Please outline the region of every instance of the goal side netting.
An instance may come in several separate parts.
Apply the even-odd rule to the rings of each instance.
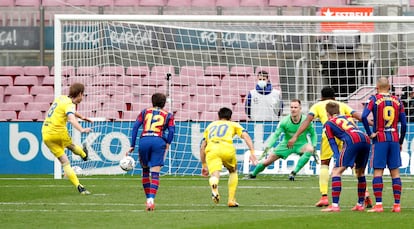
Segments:
[[[176,175],[200,175],[199,149],[205,127],[212,121],[217,119],[217,111],[222,107],[232,108],[233,114],[232,119],[238,122],[250,133],[258,156],[263,151],[271,134],[276,130],[279,120],[290,113],[290,99],[301,99],[303,113],[307,114],[309,107],[320,99],[320,90],[327,85],[335,88],[337,99],[347,103],[357,111],[362,111],[365,102],[375,91],[375,80],[380,76],[388,76],[394,88],[393,93],[403,96],[405,86],[412,85],[414,45],[413,41],[414,29],[414,17],[372,17],[242,16],[170,16],[86,15],[56,15],[55,26],[55,95],[67,94],[69,86],[76,81],[86,85],[84,101],[76,107],[78,112],[95,120],[93,124],[83,122],[80,124],[93,128],[93,133],[81,134],[69,126],[74,142],[78,144],[87,143],[90,161],[85,162],[68,151],[71,163],[79,174],[124,174],[117,164],[129,148],[132,127],[137,116],[142,109],[151,106],[151,95],[156,92],[165,93],[168,97],[166,109],[174,114],[176,125],[176,134],[166,157],[162,173]],[[264,107],[261,99],[270,91],[257,93],[259,72],[267,72],[272,88],[280,95],[276,99],[272,97],[272,105]],[[265,170],[263,174],[289,174],[297,163],[299,156],[294,154],[285,160],[278,161]],[[241,139],[235,138],[239,172],[247,173],[253,169],[248,160],[248,148]],[[412,128],[411,124],[401,153],[403,161],[402,174],[411,174]],[[299,174],[319,174],[319,169],[312,157]],[[323,126],[315,120],[319,143]],[[63,172],[56,162],[55,177],[60,178]],[[138,164],[129,174],[140,174],[140,168]],[[137,149],[132,156],[138,159]]]

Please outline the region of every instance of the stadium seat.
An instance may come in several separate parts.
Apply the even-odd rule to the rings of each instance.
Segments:
[[[5,76],[14,76],[23,75],[24,73],[23,67],[21,66],[3,66],[1,67],[0,68],[0,75]]]
[[[101,69],[100,75],[109,76],[120,76],[125,75],[125,70],[123,66],[103,66]]]
[[[6,111],[21,111],[26,109],[25,106],[26,105],[22,102],[5,102],[7,103],[2,103],[1,110]]]
[[[269,1],[268,5],[271,6],[291,6],[292,4],[292,0],[269,0]]]
[[[180,70],[180,76],[185,75],[183,76],[199,77],[204,76],[204,70],[202,66],[182,66]]]
[[[192,0],[191,6],[192,5],[194,7],[215,7],[216,5],[216,1],[214,0]]]
[[[168,0],[167,5],[167,6],[174,7],[190,7],[191,5],[191,0]]]
[[[230,70],[230,76],[238,76],[247,77],[254,76],[254,74],[253,67],[249,66],[232,66]]]
[[[216,2],[216,6],[226,7],[230,7],[232,8],[241,6],[240,5],[240,0],[217,0]]]
[[[62,66],[61,69],[61,75],[67,77],[75,75],[75,68],[72,66]],[[51,68],[50,75],[53,76],[55,75],[55,68],[54,66]]]
[[[83,114],[83,111],[91,111],[95,112],[102,109],[102,104],[94,102],[88,102],[84,101],[86,102],[81,102],[81,103],[77,105],[77,110],[82,112]]]
[[[36,76],[16,76],[14,81],[14,85],[17,86],[35,86],[39,85],[42,81],[42,79],[40,79]]]
[[[54,99],[55,96],[52,94],[48,95],[44,94],[41,94],[34,96],[34,100],[32,101],[37,102],[45,102],[52,103]]]
[[[141,85],[141,77],[136,76],[124,75],[125,76],[121,76],[117,77],[117,80],[116,85],[122,86],[123,85],[128,86]]]
[[[149,102],[134,102],[132,103],[131,104],[131,110],[133,111],[137,111],[138,113],[142,110],[146,108],[152,107],[151,103]]]
[[[76,75],[74,76],[73,76],[66,78],[66,85],[72,85],[74,83],[81,83],[85,85],[89,85],[93,82],[93,78],[95,77],[83,75]]]
[[[131,93],[136,96],[143,95],[149,95],[153,93],[155,89],[155,87],[150,86],[146,86],[139,85],[135,86],[132,86],[131,89]]]
[[[292,0],[292,5],[295,6],[303,7],[316,6],[318,5],[318,0]]]
[[[236,121],[248,121],[249,119],[247,115],[246,116],[245,112],[233,112],[231,120]]]
[[[344,6],[348,5],[345,3],[348,1],[344,0],[319,0],[318,2],[318,6],[323,7],[340,6]]]
[[[97,103],[102,104],[110,101],[110,96],[106,94],[89,94],[86,96],[84,96],[84,100],[83,102],[93,103]]]
[[[7,111],[1,110],[0,113],[0,121],[15,121],[17,118],[16,112],[14,111]]]
[[[18,95],[14,94],[14,95],[5,96],[5,102],[9,103],[10,102],[14,102],[25,103],[25,104],[33,102],[33,98],[34,99],[32,95],[25,94],[25,95],[20,94]]]
[[[220,78],[221,79],[229,75],[229,70],[227,66],[206,66],[205,71],[205,76],[215,76]]]
[[[217,111],[218,112],[220,108],[225,107],[226,107],[233,110],[233,105],[230,103],[222,103],[218,102],[220,103],[212,103],[208,104],[207,111],[214,112],[216,112],[217,115]]]
[[[399,77],[404,77],[402,76],[410,77],[414,77],[414,66],[400,66],[399,68],[398,66],[397,75]]]
[[[135,6],[139,5],[139,0],[114,0],[114,6]]]
[[[123,120],[127,120],[132,121],[136,120],[137,116],[138,116],[139,112],[135,111],[131,111],[129,110],[127,111],[123,111],[122,114],[121,119]]]
[[[106,111],[109,110],[122,111],[127,110],[126,103],[120,102],[115,102],[117,103],[111,102],[107,102],[103,104],[102,110]]]
[[[46,94],[53,95],[54,93],[54,87],[50,86],[34,86],[30,88],[30,94],[33,95]]]
[[[142,6],[165,6],[166,4],[166,0],[140,0],[140,1],[139,5]]]
[[[190,95],[205,95],[214,96],[215,94],[212,86],[197,85],[195,86],[189,86],[188,89],[187,93]]]
[[[406,76],[394,76],[389,79],[391,85],[398,86],[407,86],[412,84],[410,77]]]
[[[44,115],[41,111],[35,110],[22,110],[24,111],[20,111],[18,115],[18,120],[21,121],[40,121],[44,120]]]
[[[181,111],[176,111],[174,114],[174,119],[177,121],[198,121],[199,119],[199,112],[190,110],[179,110]]]
[[[165,79],[166,79],[167,73],[170,73],[171,75],[175,75],[175,71],[173,66],[169,65],[159,65],[161,66],[156,66],[152,67],[151,72],[151,76],[161,77]]]
[[[89,5],[92,6],[113,6],[114,4],[114,0],[90,0]]]
[[[190,101],[190,95],[186,93],[173,93],[171,96],[171,100],[173,104],[182,104],[180,105],[187,103],[191,102]]]
[[[27,86],[8,86],[10,87],[6,87],[4,93],[6,95],[25,95],[29,94],[29,90]]]
[[[183,104],[183,109],[186,110],[193,111],[202,112],[207,110],[208,106],[206,102],[201,100],[199,101],[197,101],[197,98],[194,98],[194,102],[193,100],[192,102]]]
[[[93,81],[89,83],[89,85],[96,86],[109,86],[116,85],[117,83],[117,76],[109,75],[101,75],[103,76],[92,77],[88,77],[88,78]]]
[[[126,69],[126,75],[133,76],[141,76],[143,77],[148,76],[150,75],[150,71],[148,66],[131,66]]]
[[[24,75],[29,76],[48,76],[49,74],[49,70],[48,66],[25,66],[24,68],[23,66]]]
[[[218,120],[218,116],[217,111],[213,112],[215,111],[204,111],[202,112],[201,112],[199,121],[213,121]]]
[[[41,0],[15,0],[15,5],[18,6],[28,6],[37,7],[41,5]]]
[[[44,86],[54,86],[54,76],[47,76],[43,78],[41,85]],[[65,78],[66,79],[62,79],[62,83],[63,85],[67,85],[67,79]]]
[[[255,87],[255,83],[252,79],[248,79],[244,77],[229,77],[222,80],[221,85],[222,90],[228,90],[231,94],[235,95],[246,96],[250,90],[254,89]]]
[[[234,105],[241,102],[241,98],[238,96],[219,96],[218,99],[217,103],[222,104],[230,104]]]
[[[365,100],[349,100],[347,103],[350,107],[359,112],[362,113],[364,106],[364,102],[367,100],[363,101]]]
[[[66,0],[67,5],[72,6],[89,6],[89,2],[91,1],[88,0]]]
[[[240,6],[245,7],[267,7],[268,5],[268,0],[240,0]]]
[[[112,96],[111,96],[109,101],[112,103],[116,102],[123,103],[130,103],[138,101],[137,97],[136,97],[131,93],[123,93],[121,94],[116,94]],[[107,100],[106,102],[108,102]]]
[[[65,4],[66,0],[42,0],[42,5],[47,7],[48,6],[65,6]]]
[[[16,5],[15,4],[14,0],[3,0],[1,1],[0,2],[0,6],[12,7]]]
[[[98,75],[100,71],[98,66],[81,66],[77,68],[76,75],[81,76],[94,76]]]
[[[40,111],[45,112],[49,110],[50,106],[50,104],[48,103],[42,103],[32,102],[27,104],[25,109],[29,111]]]
[[[13,78],[10,76],[0,76],[0,86],[13,86]]]

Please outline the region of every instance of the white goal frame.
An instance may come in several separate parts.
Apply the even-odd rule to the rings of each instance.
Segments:
[[[210,15],[87,15],[83,14],[79,15],[69,14],[56,14],[54,22],[54,68],[55,82],[54,93],[56,97],[62,94],[62,77],[61,79],[62,72],[62,45],[62,35],[61,22],[66,20],[77,21],[99,21],[103,20],[133,22],[135,21],[146,22],[250,22],[283,23],[289,22],[296,23],[306,23],[337,22],[361,22],[384,23],[414,23],[414,16],[376,16],[364,17],[360,16],[350,17],[337,17],[315,16],[242,16]],[[62,179],[62,169],[59,161],[55,158],[54,165],[54,179]]]

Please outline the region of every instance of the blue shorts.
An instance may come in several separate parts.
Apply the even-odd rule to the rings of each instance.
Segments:
[[[338,167],[351,167],[360,168],[365,168],[367,164],[371,145],[370,144],[365,142],[360,142],[362,143],[350,144],[352,145],[343,144],[343,147],[339,155],[340,156],[335,155],[335,166]]]
[[[139,159],[142,167],[146,167],[163,166],[164,164],[165,154],[166,148],[166,144],[165,140],[159,137],[154,137],[150,136],[152,137],[141,137],[139,140]]]
[[[400,146],[398,142],[378,142],[373,144],[373,148],[371,157],[371,166],[375,169],[383,169],[387,167],[387,165],[389,169],[394,169],[398,168],[402,165],[401,161]]]

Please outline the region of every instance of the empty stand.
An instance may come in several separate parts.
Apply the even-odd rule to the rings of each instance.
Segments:
[[[22,66],[4,66],[0,67],[0,75],[7,76],[13,76],[24,75],[24,71]]]
[[[45,6],[65,6],[65,1],[67,0],[42,0],[42,5]]]
[[[120,119],[120,116],[118,111],[112,110],[98,110],[97,112],[96,110],[95,116],[96,118],[100,118],[103,117],[108,120],[113,121]]]
[[[34,95],[34,100],[32,101],[37,102],[45,102],[52,103],[54,99],[54,95],[52,94],[39,94],[35,96]]]
[[[25,66],[23,67],[24,75],[29,76],[48,76],[49,74],[49,70],[48,66]]]
[[[14,102],[19,103],[23,103],[25,104],[33,102],[34,99],[32,95],[24,94],[26,95],[21,95],[11,94],[13,95],[5,96],[4,101],[8,103]]]
[[[133,121],[131,120],[136,120],[137,116],[138,116],[138,112],[136,111],[123,111],[122,113],[122,117],[120,117],[124,120],[128,120]]]
[[[89,2],[91,1],[88,0],[66,0],[67,5],[74,6],[89,6]]]
[[[226,7],[230,7],[234,8],[235,7],[239,7],[240,5],[240,0],[217,0],[216,2],[216,6]]]
[[[18,117],[19,121],[40,121],[44,120],[44,115],[41,111],[35,110],[24,110],[19,112]]]
[[[50,104],[48,103],[36,102],[32,102],[28,104],[27,104],[25,109],[29,111],[40,111],[45,112],[49,110],[50,106]]]
[[[43,78],[41,85],[44,86],[54,86],[54,76],[47,76]],[[62,78],[63,84],[63,85],[67,85],[67,80],[66,78]]]
[[[148,66],[131,66],[126,69],[126,75],[133,76],[139,76],[143,77],[151,75],[150,74],[150,70]]]
[[[1,1],[0,2],[0,6],[4,6],[11,7],[15,5],[14,0],[3,0]]]
[[[410,77],[406,76],[394,76],[389,79],[391,85],[398,86],[407,86],[412,84],[411,79]]]
[[[107,76],[121,76],[125,74],[125,70],[123,66],[103,66],[101,70],[100,75]]]
[[[10,111],[0,110],[0,121],[13,121],[17,119],[17,115],[15,111]]]
[[[209,111],[205,111],[200,114],[200,121],[211,121],[218,120],[218,116],[217,112]]]
[[[75,68],[72,66],[62,66],[61,69],[61,75],[67,77],[75,75]],[[54,66],[51,68],[50,75],[54,76],[55,74],[55,68]]]
[[[254,76],[254,72],[253,67],[249,66],[232,66],[230,70],[230,76],[246,77]]]
[[[245,7],[264,7],[268,6],[268,0],[240,0],[240,6]]]
[[[92,6],[113,6],[114,4],[114,0],[90,0],[89,5]]]
[[[114,0],[114,6],[135,6],[139,5],[139,0]]]
[[[102,104],[106,102],[110,101],[110,96],[106,94],[95,94],[97,95],[91,94],[86,95],[88,96],[84,96],[84,102],[98,103]]]
[[[107,102],[103,103],[103,105],[102,110],[106,111],[113,110],[118,111],[122,111],[127,110],[127,107],[125,103],[119,102]]]
[[[194,7],[215,7],[216,5],[216,1],[214,0],[192,0],[191,6],[192,5]]]
[[[221,79],[229,75],[229,70],[227,66],[206,66],[205,71],[205,76],[214,76],[219,78],[220,79]]]
[[[192,4],[192,0],[168,0],[167,5],[167,6],[174,7],[190,7]]]
[[[43,82],[43,78],[39,78],[36,76],[28,76],[24,75],[22,76],[16,76],[14,81],[14,85],[17,86],[36,86]]]
[[[52,95],[54,94],[54,87],[52,86],[34,86],[30,88],[30,94],[35,95],[43,94]]]
[[[318,0],[318,6],[322,7],[339,6],[346,6],[347,4],[347,0]]]
[[[304,7],[313,6],[317,6],[318,4],[318,0],[290,0],[292,1],[292,5],[295,6]]]
[[[140,0],[140,1],[139,5],[142,6],[165,6],[167,1],[168,0]]]
[[[26,109],[25,104],[22,102],[6,102],[1,105],[1,110],[6,111],[21,111]]]
[[[29,94],[29,90],[27,86],[8,86],[10,87],[6,87],[4,93],[6,95],[25,95]]]
[[[269,0],[269,1],[268,5],[271,6],[279,6],[277,7],[284,6],[291,6],[293,1],[291,0]]]
[[[10,76],[0,76],[0,86],[13,86],[13,78]]]
[[[123,75],[125,76],[121,76],[117,77],[117,81],[116,84],[119,85],[124,85],[128,86],[141,85],[141,77],[128,75]]]
[[[99,74],[100,70],[98,66],[79,66],[76,71],[76,75],[81,76],[95,76]]]
[[[15,0],[15,5],[18,6],[29,6],[36,7],[40,6],[41,2],[41,0]]]
[[[174,119],[177,121],[198,121],[199,119],[199,113],[197,111],[187,110],[182,110],[174,113]]]

